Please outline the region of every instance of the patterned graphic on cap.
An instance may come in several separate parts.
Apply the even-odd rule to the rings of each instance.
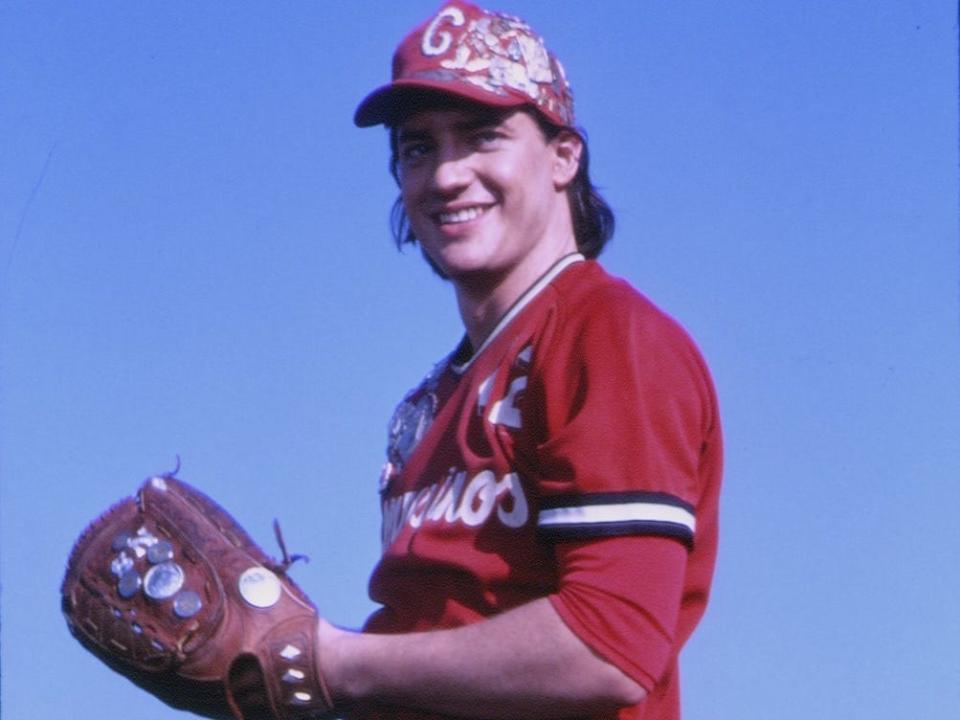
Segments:
[[[465,6],[480,15],[468,18],[463,8],[451,4],[441,10],[427,26],[422,36],[420,48],[424,56],[439,58],[439,67],[417,71],[406,76],[453,82],[467,82],[487,92],[503,96],[508,95],[508,89],[524,94],[545,111],[560,117],[565,125],[573,122],[572,94],[562,67],[557,59],[549,54],[542,38],[519,18]],[[404,76],[403,70],[399,69],[397,75]]]
[[[574,106],[573,95],[562,66],[553,53],[549,52],[541,36],[522,20],[512,15],[487,11],[470,3],[454,1],[443,4],[441,9],[405,36],[393,55],[391,82],[374,90],[358,106],[354,115],[354,122],[362,128],[377,124],[395,124],[411,107],[409,92],[417,90],[445,93],[478,103],[504,108],[532,105],[553,125],[574,126]]]

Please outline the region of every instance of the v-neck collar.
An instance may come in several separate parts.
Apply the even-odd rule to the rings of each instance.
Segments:
[[[572,253],[561,258],[535,282],[513,303],[478,349],[463,361],[457,361],[468,352],[470,345],[469,337],[465,336],[452,354],[450,365],[452,370],[458,374],[464,373],[481,354],[500,334],[521,311],[554,279],[564,270],[571,265],[586,260],[581,253]]]

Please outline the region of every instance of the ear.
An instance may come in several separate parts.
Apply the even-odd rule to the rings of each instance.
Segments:
[[[556,190],[565,190],[575,177],[580,167],[580,161],[583,149],[583,141],[579,134],[572,130],[563,129],[551,141],[554,153],[554,160],[553,177]]]

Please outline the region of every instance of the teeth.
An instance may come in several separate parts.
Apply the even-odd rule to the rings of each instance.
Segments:
[[[442,212],[438,215],[440,222],[445,224],[450,223],[458,223],[467,222],[478,217],[484,212],[484,208],[480,207],[471,207],[458,210],[454,212]]]

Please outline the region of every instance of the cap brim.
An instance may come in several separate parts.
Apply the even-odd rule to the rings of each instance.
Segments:
[[[528,96],[500,95],[461,82],[453,83],[436,80],[418,78],[398,80],[374,90],[360,104],[355,111],[354,122],[357,127],[368,127],[380,124],[395,125],[412,112],[425,105],[431,96],[448,96],[492,107],[507,108],[528,105],[535,107]]]

